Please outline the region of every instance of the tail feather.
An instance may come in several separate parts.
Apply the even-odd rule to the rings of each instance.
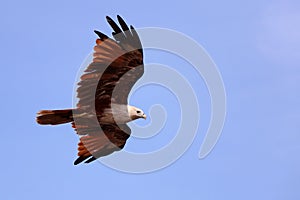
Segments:
[[[42,125],[55,125],[59,124],[68,123],[73,121],[73,114],[72,109],[66,109],[64,110],[42,110],[37,113],[37,115],[38,115],[36,119],[37,123],[41,124]]]

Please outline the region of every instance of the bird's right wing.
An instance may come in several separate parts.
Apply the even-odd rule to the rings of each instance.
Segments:
[[[95,160],[100,157],[108,155],[123,148],[126,142],[130,135],[131,129],[125,124],[121,125],[111,124],[107,124],[102,127],[104,132],[109,132],[109,134],[101,133],[101,130],[97,129],[96,133],[92,130],[90,134],[86,134],[80,137],[80,141],[78,144],[78,155],[79,157],[75,160],[74,165],[76,165],[82,162],[89,163]]]

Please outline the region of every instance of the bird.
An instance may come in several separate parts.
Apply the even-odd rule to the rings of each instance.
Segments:
[[[36,122],[41,125],[56,125],[70,123],[79,136],[78,151],[78,157],[74,162],[74,166],[80,163],[89,163],[101,157],[109,155],[124,148],[126,141],[130,136],[131,130],[126,123],[141,118],[146,120],[146,115],[143,110],[134,106],[128,104],[128,96],[133,86],[142,76],[144,72],[143,55],[143,48],[140,39],[136,30],[132,25],[128,26],[121,16],[117,15],[118,24],[110,17],[106,15],[106,20],[113,30],[111,38],[99,31],[94,31],[98,37],[95,45],[93,49],[93,60],[86,68],[77,85],[77,94],[78,102],[75,108],[58,110],[42,110],[37,113]]]

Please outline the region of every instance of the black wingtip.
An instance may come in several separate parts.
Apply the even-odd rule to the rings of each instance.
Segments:
[[[119,15],[117,15],[118,22],[119,21],[121,20],[124,21],[122,17]]]
[[[106,15],[106,20],[109,21],[113,21],[111,17],[107,16]]]
[[[82,156],[78,157],[74,162],[74,165],[78,165],[79,164],[88,158],[89,157],[83,157]]]
[[[118,21],[122,28],[125,33],[125,34],[127,37],[131,37],[131,33],[130,35],[129,32],[125,32],[129,30],[129,28],[127,24],[126,23],[123,18],[118,15],[117,20],[118,18]]]
[[[89,159],[85,161],[85,163],[89,163],[94,161],[98,158],[94,157],[93,157],[89,158]]]
[[[93,31],[98,35],[100,39],[107,39],[108,37],[108,36],[99,31],[95,30]]]

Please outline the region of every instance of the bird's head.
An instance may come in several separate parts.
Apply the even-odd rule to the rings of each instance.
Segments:
[[[136,107],[132,106],[128,106],[128,110],[130,118],[133,120],[140,118],[142,118],[146,119],[146,116],[144,112],[142,112],[144,111]]]

